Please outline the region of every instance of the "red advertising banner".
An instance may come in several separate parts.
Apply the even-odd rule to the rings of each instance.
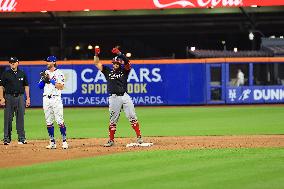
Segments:
[[[95,10],[127,10],[150,9],[160,9],[183,8],[200,8],[217,7],[221,8],[249,6],[255,5],[260,6],[277,6],[284,5],[284,0],[0,0],[0,12],[29,12],[52,11],[72,11]]]

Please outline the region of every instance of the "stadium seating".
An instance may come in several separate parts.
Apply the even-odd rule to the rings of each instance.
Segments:
[[[273,53],[274,56],[284,56],[284,46],[264,46],[266,47],[262,47],[262,49],[270,52]]]
[[[194,51],[189,51],[189,53],[192,57],[199,58],[209,58],[228,57],[272,57],[274,56],[273,52],[265,50],[255,51],[238,51],[238,52],[223,50],[196,50]]]

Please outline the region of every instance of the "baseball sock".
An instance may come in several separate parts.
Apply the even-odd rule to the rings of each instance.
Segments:
[[[109,127],[109,139],[113,141],[114,140],[114,136],[116,131],[116,124],[110,124]]]
[[[47,125],[47,128],[50,139],[51,142],[55,142],[54,135],[54,127],[52,123],[51,125]]]
[[[60,130],[62,137],[63,142],[67,141],[66,140],[66,128],[64,122],[63,124],[59,124]]]
[[[138,137],[141,137],[141,133],[138,121],[131,121],[131,125],[134,130],[136,132],[136,136]]]

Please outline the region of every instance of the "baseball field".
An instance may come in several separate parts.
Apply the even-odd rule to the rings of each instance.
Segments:
[[[110,148],[101,147],[107,141],[108,133],[108,108],[65,108],[64,112],[70,148],[66,150],[61,149],[51,150],[44,149],[48,142],[48,138],[42,109],[26,109],[26,133],[28,141],[28,145],[20,145],[16,143],[17,136],[15,126],[13,128],[13,142],[8,146],[0,145],[0,189],[21,188],[35,189],[48,188],[63,188],[78,189],[97,188],[128,189],[161,188],[165,189],[182,188],[266,188],[284,188],[284,105],[261,105],[259,106],[226,106],[182,107],[137,107],[136,109],[145,142],[154,142],[154,147],[144,147],[126,148],[126,143],[135,142],[135,134],[122,112],[117,128],[116,145]],[[57,145],[61,146],[59,129],[56,130]],[[0,111],[0,121],[3,122],[3,111]]]

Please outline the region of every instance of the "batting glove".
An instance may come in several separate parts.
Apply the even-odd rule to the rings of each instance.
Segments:
[[[119,55],[121,55],[121,53],[119,49],[117,48],[119,47],[116,47],[112,49],[112,53]]]
[[[100,53],[100,47],[99,46],[95,46],[94,52],[95,50],[95,54],[97,57]]]

